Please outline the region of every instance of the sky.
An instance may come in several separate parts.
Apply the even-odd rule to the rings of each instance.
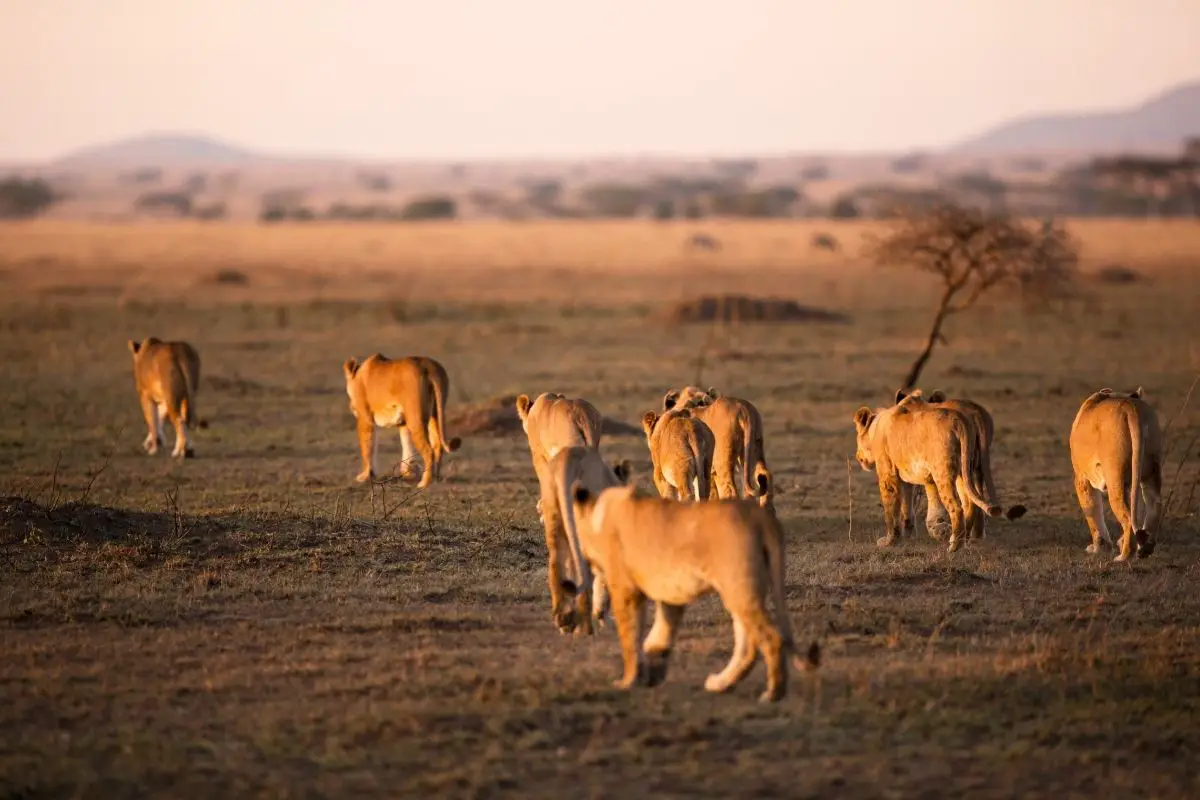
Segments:
[[[1200,0],[470,0],[0,0],[0,160],[46,160],[86,145],[155,132],[205,133],[252,149],[281,154],[407,159],[562,157],[645,154],[695,156],[813,152],[887,151],[942,147],[1017,116],[1064,110],[1096,110],[1135,104],[1177,83],[1200,78]]]

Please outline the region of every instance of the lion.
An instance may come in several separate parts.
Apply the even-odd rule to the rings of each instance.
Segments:
[[[164,418],[170,421],[175,431],[175,442],[171,455],[175,458],[195,458],[188,431],[193,423],[202,428],[207,424],[197,419],[196,394],[199,385],[200,359],[196,348],[184,341],[163,341],[155,337],[149,337],[140,342],[127,339],[127,346],[132,355],[135,384],[148,431],[143,447],[149,455],[156,455],[164,437]]]
[[[763,443],[763,425],[761,415],[755,406],[748,401],[728,396],[720,396],[713,387],[705,391],[693,386],[687,386],[680,390],[667,391],[663,401],[663,410],[687,409],[711,429],[715,438],[712,483],[719,498],[724,499],[742,496],[751,497],[755,494],[754,472],[760,466],[766,468]]]
[[[608,596],[603,578],[595,574],[580,548],[576,518],[570,493],[573,486],[579,485],[597,493],[613,486],[625,485],[631,476],[631,463],[627,460],[607,464],[602,458],[597,448],[581,445],[574,445],[558,449],[544,467],[548,484],[539,503],[548,542],[554,537],[554,546],[550,548],[550,564],[548,579],[552,588],[552,618],[561,633],[593,634],[593,624],[600,626],[609,610]],[[559,592],[565,579],[576,588],[574,609]]]
[[[548,576],[553,617],[560,630],[565,632],[571,629],[574,623],[569,611],[565,610],[559,573],[562,558],[559,549],[565,535],[562,515],[558,508],[558,492],[548,464],[560,451],[573,447],[584,447],[597,452],[602,435],[603,419],[599,411],[587,400],[580,398],[569,398],[560,393],[544,392],[532,401],[525,393],[516,398],[516,409],[528,442],[533,467],[539,483],[539,498],[536,504],[539,520],[543,523],[548,553]]]
[[[926,402],[935,407],[948,408],[958,411],[964,415],[971,433],[975,436],[979,454],[977,465],[979,470],[978,483],[986,489],[987,496],[997,498],[990,457],[995,428],[993,417],[984,406],[971,400],[950,398],[940,389],[930,393]],[[948,517],[936,495],[927,496],[926,528],[932,537],[938,539],[949,526]],[[975,515],[975,527],[968,532],[971,538],[984,538],[986,532],[985,515]],[[1009,509],[1010,519],[1020,518],[1028,510],[1022,505],[1018,504]],[[898,405],[909,393],[902,389],[897,391],[895,401]],[[912,487],[909,496],[910,508],[917,487]]]
[[[953,553],[961,547],[965,532],[972,529],[978,509],[995,518],[1005,513],[980,484],[976,441],[963,414],[952,409],[932,406],[925,402],[919,391],[914,391],[895,406],[873,410],[865,406],[858,408],[853,417],[856,429],[856,459],[865,471],[876,470],[885,518],[886,532],[876,543],[882,547],[890,546],[903,532],[913,531],[909,493],[904,483],[923,485],[930,497],[937,495],[950,519],[949,552]]]
[[[687,409],[675,409],[660,414],[650,410],[645,413],[642,422],[653,464],[653,481],[660,495],[665,498],[699,502],[709,497],[715,439],[711,430]]]
[[[767,685],[759,700],[773,703],[787,694],[788,656],[797,668],[806,668],[797,656],[784,591],[784,536],[775,514],[749,499],[720,500],[706,503],[681,503],[640,493],[632,485],[596,491],[577,483],[572,490],[582,552],[607,584],[622,650],[623,674],[613,685],[628,690],[640,681],[653,688],[666,678],[668,661],[685,607],[714,590],[733,620],[734,642],[732,657],[723,671],[708,676],[703,686],[710,692],[726,692],[744,679],[761,653],[767,667]],[[655,621],[639,650],[639,640],[644,627],[644,605],[647,598],[656,602]],[[807,657],[813,667],[820,659],[815,642]],[[776,620],[767,612],[767,595],[772,596]]]
[[[1137,557],[1144,558],[1153,553],[1161,515],[1159,502],[1162,482],[1162,437],[1156,412],[1143,398],[1143,388],[1139,386],[1130,392],[1122,393],[1106,388],[1094,393],[1084,400],[1072,424],[1069,443],[1077,497],[1090,531],[1092,542],[1086,549],[1093,554],[1099,552],[1101,541],[1114,545],[1104,518],[1103,497],[1107,493],[1110,506],[1123,532],[1116,561],[1128,561],[1135,541]]]
[[[400,472],[403,477],[411,476],[414,452],[420,458],[422,474],[417,488],[427,488],[434,479],[440,479],[441,455],[457,451],[461,445],[460,437],[447,438],[444,429],[445,399],[448,393],[448,376],[443,366],[434,359],[422,356],[391,359],[377,353],[360,363],[351,357],[343,365],[350,410],[355,418],[363,468],[355,479],[360,482],[368,481],[377,474],[378,428],[398,428],[403,451]]]

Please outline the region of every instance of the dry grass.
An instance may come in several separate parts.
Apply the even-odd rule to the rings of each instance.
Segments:
[[[848,468],[855,406],[886,401],[920,343],[929,308],[903,275],[857,263],[861,226],[823,224],[848,252],[813,252],[810,225],[703,225],[725,245],[718,254],[685,254],[681,244],[697,226],[643,224],[300,228],[11,226],[1,232],[0,497],[0,596],[0,794],[12,796],[410,795],[543,796],[586,788],[587,795],[792,796],[1193,796],[1200,745],[1200,623],[1199,410],[1193,402],[1170,427],[1167,524],[1153,558],[1125,566],[1083,553],[1088,537],[1071,488],[1066,435],[1080,400],[1095,388],[1145,386],[1165,425],[1200,369],[1197,339],[1200,233],[1196,226],[1098,222],[1077,226],[1089,266],[1122,262],[1154,280],[1120,287],[1088,283],[1089,302],[1037,317],[997,302],[954,321],[922,384],[981,400],[997,417],[995,468],[1002,496],[1031,510],[951,557],[924,536],[887,552],[873,546],[881,521],[874,480]],[[688,613],[672,675],[659,689],[623,694],[608,688],[620,665],[615,637],[608,629],[587,642],[560,638],[550,622],[533,475],[519,429],[472,436],[445,462],[446,481],[423,494],[400,482],[355,486],[356,448],[339,366],[348,355],[428,353],[450,370],[452,414],[487,399],[552,389],[587,396],[610,418],[633,424],[670,386],[693,381],[704,348],[703,383],[752,399],[762,411],[788,544],[789,609],[802,641],[821,639],[826,657],[816,676],[794,676],[791,696],[776,708],[758,707],[761,667],[728,698],[705,695],[702,677],[729,656],[730,625],[714,599]],[[210,429],[196,432],[194,462],[146,457],[124,339],[149,335],[193,340],[204,359],[198,406]],[[852,324],[662,328],[652,309],[701,291],[774,294],[849,313]],[[647,487],[645,443],[637,436],[610,436],[604,446],[613,457],[630,457]],[[200,282],[222,268],[246,273],[244,287]],[[406,295],[399,274],[427,292]],[[399,456],[390,436],[383,457]]]

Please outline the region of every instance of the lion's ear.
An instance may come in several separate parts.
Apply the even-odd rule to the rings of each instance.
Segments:
[[[866,406],[862,406],[854,413],[854,421],[856,425],[861,428],[865,428],[869,422],[873,414],[872,410]]]
[[[127,340],[127,346],[131,353],[135,355],[137,354],[141,346],[139,342],[132,340]]]
[[[622,484],[627,484],[632,473],[632,463],[627,459],[614,463],[612,467],[614,474]]]
[[[645,432],[648,436],[652,431],[658,419],[657,413],[653,411],[647,411],[643,416],[642,421],[642,425]]]
[[[663,411],[669,410],[675,406],[679,397],[679,391],[671,390],[665,394],[663,401]]]
[[[1107,387],[1099,390],[1098,394],[1105,395],[1111,395],[1113,390]]]
[[[928,398],[928,402],[933,403],[941,403],[946,401],[947,397],[946,393],[942,389],[932,391]]]
[[[898,404],[903,401],[906,396],[908,396],[908,392],[903,388],[898,388],[895,394],[894,403]]]
[[[706,392],[709,396],[711,398],[715,400],[719,397],[719,395],[716,389],[712,387],[709,387]]]
[[[343,369],[345,377],[347,381],[351,380],[356,374],[360,366],[354,358],[350,358],[344,362]]]
[[[516,400],[516,407],[519,417],[523,421],[527,418],[531,403],[530,398],[525,394],[520,394]]]
[[[1142,386],[1138,385],[1129,395],[1133,398],[1140,398],[1144,395],[1144,390]]]
[[[589,490],[578,480],[574,482],[571,490],[572,498],[576,504],[586,507],[589,503],[592,496]]]

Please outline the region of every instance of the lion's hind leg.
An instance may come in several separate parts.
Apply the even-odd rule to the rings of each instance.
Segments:
[[[1084,475],[1076,475],[1074,483],[1078,501],[1088,527],[1092,543],[1087,546],[1086,551],[1091,554],[1099,553],[1101,541],[1112,546],[1113,542],[1104,516],[1103,495],[1098,489],[1094,488]]]
[[[734,638],[733,649],[729,662],[721,672],[708,675],[703,686],[708,692],[722,693],[728,691],[745,678],[754,665],[758,655],[754,640],[748,625],[740,616],[732,613]]]
[[[642,650],[646,657],[646,682],[649,687],[657,686],[665,680],[667,672],[669,659],[683,614],[686,607],[658,601],[656,605],[655,620],[643,644]]]
[[[143,449],[150,455],[155,455],[162,443],[162,435],[161,430],[162,426],[158,407],[149,394],[142,393],[139,397],[140,403],[148,430],[148,434],[143,443]]]

